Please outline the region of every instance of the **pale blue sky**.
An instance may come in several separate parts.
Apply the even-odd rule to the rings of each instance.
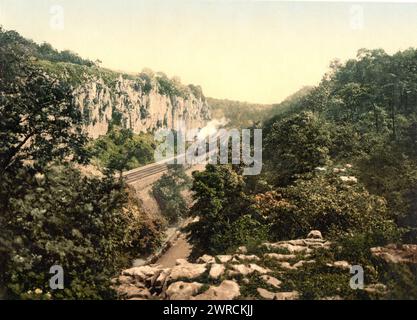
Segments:
[[[165,72],[170,76],[177,75],[186,83],[200,84],[207,96],[265,103],[278,102],[304,85],[313,85],[318,83],[332,59],[339,58],[343,60],[355,56],[358,48],[382,48],[390,53],[417,46],[417,4],[359,3],[292,2],[260,1],[195,1],[81,0],[0,0],[0,24],[7,29],[15,29],[23,35],[38,42],[47,41],[59,49],[70,49],[89,59],[101,59],[106,67],[135,73],[146,67]],[[64,28],[58,31],[50,27],[50,7],[57,4],[62,5],[64,12]],[[363,21],[361,17],[360,10],[363,10]]]

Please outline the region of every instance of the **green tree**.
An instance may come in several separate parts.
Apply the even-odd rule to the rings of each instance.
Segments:
[[[185,172],[183,166],[179,165],[174,165],[169,167],[169,172],[161,177],[152,187],[152,194],[157,202],[162,213],[169,223],[176,223],[181,218],[187,217],[188,207],[183,195],[183,191],[189,187],[191,180]]]
[[[318,118],[315,114],[308,112],[303,112],[284,119],[273,124],[271,131],[265,139],[264,144],[264,155],[270,168],[274,173],[273,179],[275,184],[282,185],[286,185],[293,181],[297,175],[312,171],[317,167],[325,165],[329,159],[329,149],[331,146],[331,137],[326,123]]]
[[[50,77],[30,62],[31,58],[22,47],[16,44],[13,34],[6,37],[0,30],[0,75],[0,176],[13,171],[12,167],[17,167],[24,161],[32,161],[35,166],[41,166],[56,158],[64,159],[69,156],[78,161],[86,161],[86,155],[83,148],[86,139],[82,132],[82,124],[80,111],[75,106],[72,101],[71,91],[68,86]]]
[[[194,180],[192,190],[194,194],[195,203],[191,209],[191,216],[198,218],[198,221],[191,224],[186,228],[190,232],[189,239],[194,246],[196,254],[203,251],[212,254],[223,253],[240,245],[243,245],[251,241],[257,241],[266,237],[266,231],[261,222],[251,209],[252,199],[244,193],[244,184],[243,177],[227,165],[219,166],[207,165],[205,172],[194,172],[193,175]]]
[[[326,238],[335,239],[351,234],[367,234],[374,237],[376,245],[384,244],[388,241],[395,239],[397,227],[387,213],[385,199],[371,194],[362,186],[355,182],[344,182],[339,175],[332,173],[328,174],[318,174],[304,176],[296,181],[293,185],[256,196],[256,207],[260,214],[266,217],[271,226],[271,236],[274,240],[293,239],[305,236],[310,230],[320,230]]]
[[[146,221],[136,205],[134,209],[129,202],[123,185],[115,182],[112,177],[96,178],[82,177],[79,172],[66,165],[45,168],[43,173],[34,173],[31,169],[21,168],[13,178],[1,183],[0,225],[2,232],[0,236],[0,259],[1,281],[7,289],[8,298],[46,299],[93,299],[114,298],[114,293],[110,286],[110,279],[123,267],[129,264],[132,258],[139,253],[148,253],[158,246],[162,227],[157,221]],[[49,288],[49,268],[54,265],[61,265],[65,270],[65,289],[53,291]],[[35,289],[41,289],[44,294],[38,295],[34,293]],[[13,183],[16,188],[8,188]],[[142,239],[147,239],[147,243],[142,243]]]

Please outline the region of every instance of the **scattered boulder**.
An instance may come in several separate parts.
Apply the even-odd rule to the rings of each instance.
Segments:
[[[275,296],[275,293],[274,293],[262,288],[257,288],[257,291],[260,296],[264,299],[269,300],[274,300]]]
[[[201,257],[197,259],[197,263],[204,263],[208,264],[211,263],[215,263],[215,258],[213,256],[207,255],[206,254]]]
[[[260,277],[262,278],[262,280],[267,284],[274,287],[279,289],[282,282],[276,278],[268,275],[264,275]]]
[[[228,274],[230,275],[239,274],[245,276],[254,272],[257,272],[261,274],[265,274],[271,271],[271,270],[258,266],[260,265],[253,264],[249,264],[249,266],[248,266],[241,264],[233,264],[235,265],[231,265],[232,270],[236,271]]]
[[[121,275],[117,278],[116,279],[116,283],[119,284],[131,284],[135,282],[133,277]]]
[[[349,262],[345,261],[336,261],[332,263],[327,263],[328,268],[329,267],[332,267],[341,269],[346,270],[350,270],[351,268],[351,264]]]
[[[299,299],[299,294],[297,291],[287,292],[280,292],[274,293],[262,288],[257,288],[257,291],[260,296],[264,299],[269,300],[295,300]]]
[[[399,245],[391,244],[384,247],[377,247],[371,248],[371,251],[374,256],[384,260],[389,263],[406,263],[417,264],[417,244],[407,244]]]
[[[312,230],[314,231],[309,232],[308,236],[307,234],[307,239],[323,239],[321,232],[318,230]]]
[[[161,271],[157,276],[152,283],[152,285],[158,287],[162,287],[170,274],[171,270],[171,268],[166,268],[162,270]]]
[[[383,295],[387,294],[388,291],[386,286],[385,285],[380,283],[375,283],[377,284],[372,284],[365,287],[364,290],[366,292],[370,294],[379,295]]]
[[[253,270],[247,266],[242,264],[233,264],[235,265],[231,265],[231,267],[234,272],[229,273],[229,275],[235,275],[239,274],[245,276],[249,274],[254,272],[254,270]]]
[[[194,279],[202,275],[207,270],[206,268],[206,264],[194,264],[186,262],[187,263],[182,263],[173,267],[169,276],[170,281],[171,280],[175,280],[185,278],[190,279]]]
[[[150,292],[147,288],[143,287],[139,287],[138,285],[126,284],[122,284],[124,285],[119,286],[116,291],[119,297],[126,299],[139,298],[148,299],[152,296]]]
[[[195,300],[232,300],[240,296],[240,289],[239,285],[235,282],[230,280],[225,280],[218,286],[211,286],[208,290],[203,293],[198,295],[193,298]]]
[[[342,182],[353,183],[357,183],[358,181],[358,179],[356,177],[352,176],[341,176],[340,179]]]
[[[241,261],[258,261],[261,259],[258,256],[254,255],[250,255],[238,254],[240,255],[235,255],[234,257]]]
[[[232,258],[232,255],[217,255],[216,258],[222,263],[227,263],[232,260],[233,256]]]
[[[247,246],[242,246],[238,247],[238,248],[236,252],[240,254],[247,254],[248,252],[247,248],[245,247]]]
[[[122,275],[127,276],[133,277],[138,280],[143,281],[154,276],[156,272],[160,271],[160,266],[142,266],[140,267],[136,267],[125,270],[122,273]]]
[[[295,270],[298,268],[294,266],[293,266],[288,262],[280,262],[279,264],[281,268],[288,270]]]
[[[222,275],[223,275],[225,270],[225,266],[221,264],[212,264],[209,275],[212,279],[217,279]]]
[[[294,245],[293,245],[289,243],[278,243],[273,246],[273,248],[280,249],[285,249],[289,251],[287,252],[294,253],[311,253],[312,251],[311,249],[306,246]]]
[[[255,264],[250,264],[249,267],[256,272],[260,273],[261,274],[265,274],[271,272],[271,270],[267,268],[260,267],[259,265]]]
[[[296,255],[292,254],[283,254],[271,253],[267,253],[263,255],[265,257],[279,261],[286,261],[297,258],[296,257]]]
[[[296,269],[297,269],[304,266],[306,264],[312,264],[316,262],[315,260],[300,260],[299,262],[295,263],[292,267]]]
[[[200,283],[195,282],[189,283],[181,281],[179,281],[171,284],[165,292],[167,299],[172,300],[189,300],[192,296],[196,295],[203,285]]]
[[[278,300],[295,300],[299,299],[300,294],[296,291],[292,291],[290,292],[279,292],[275,294],[275,299]]]

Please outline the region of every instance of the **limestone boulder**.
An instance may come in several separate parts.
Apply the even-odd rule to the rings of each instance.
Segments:
[[[200,256],[197,260],[197,263],[207,263],[205,264],[211,263],[215,263],[215,258],[213,256],[207,255],[206,254],[201,257]]]
[[[264,257],[272,259],[279,261],[286,261],[297,258],[296,257],[296,255],[292,254],[285,254],[271,253],[267,253],[263,255],[265,256]]]
[[[212,264],[209,275],[211,279],[217,279],[224,274],[225,270],[225,266],[221,264]]]
[[[261,276],[261,278],[266,284],[276,288],[279,289],[282,283],[281,281],[274,277],[268,275],[265,275]]]
[[[180,281],[171,284],[167,289],[165,293],[168,300],[187,300],[191,299],[192,296],[196,295],[203,285],[201,283],[193,282],[191,283]]]
[[[233,257],[232,255],[217,255],[216,257],[220,262],[224,264],[225,263],[227,263],[231,261]]]
[[[207,271],[206,264],[194,264],[190,263],[186,262],[188,263],[183,263],[179,265],[174,266],[171,270],[169,277],[170,280],[185,279],[193,279],[197,278]]]
[[[230,280],[225,280],[218,286],[210,286],[208,290],[198,295],[193,298],[195,300],[232,300],[240,296],[240,289],[239,285],[235,282]]]
[[[323,237],[320,231],[318,230],[313,230],[312,232],[311,230],[307,236],[307,239],[323,239]]]

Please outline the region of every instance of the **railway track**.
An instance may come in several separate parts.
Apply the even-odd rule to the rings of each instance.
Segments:
[[[128,183],[134,183],[142,179],[161,173],[168,171],[168,166],[165,164],[155,164],[146,167],[137,169],[133,171],[127,172],[124,176],[125,181]]]

